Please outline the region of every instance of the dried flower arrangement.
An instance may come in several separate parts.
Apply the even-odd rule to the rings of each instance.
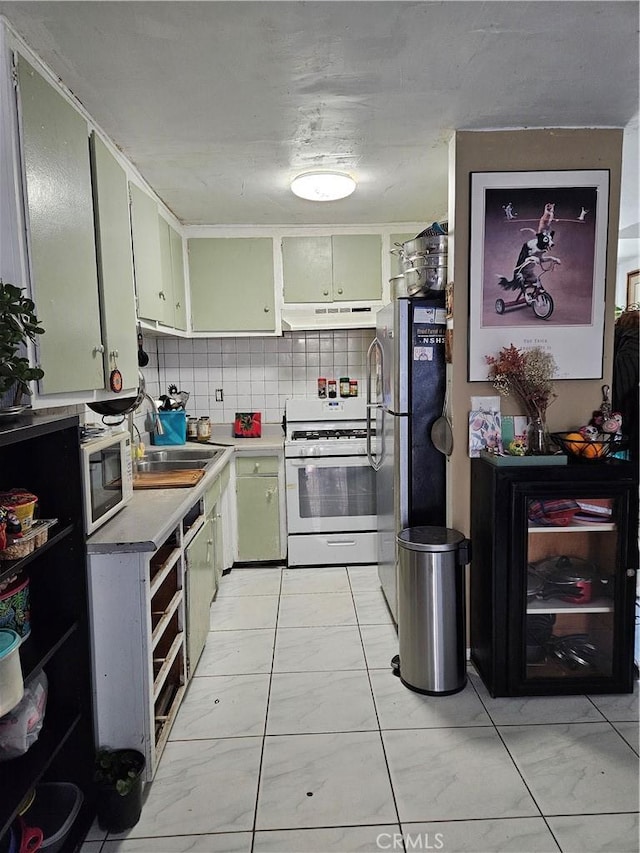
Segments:
[[[497,391],[503,396],[517,395],[523,405],[529,418],[545,422],[547,408],[557,396],[553,390],[553,381],[557,368],[553,356],[539,347],[521,350],[512,344],[508,347],[504,347],[497,356],[486,356],[486,361],[489,366],[489,377]]]

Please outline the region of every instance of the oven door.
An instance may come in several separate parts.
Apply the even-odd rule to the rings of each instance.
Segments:
[[[287,520],[289,534],[327,532],[370,531],[377,529],[375,473],[369,464],[366,455],[356,456],[333,456],[297,458],[289,458],[285,460]]]

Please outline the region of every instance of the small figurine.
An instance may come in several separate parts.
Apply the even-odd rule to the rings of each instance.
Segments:
[[[526,440],[524,436],[515,436],[513,440],[509,443],[508,448],[510,454],[514,456],[525,456],[527,447]]]
[[[613,412],[609,418],[603,421],[601,428],[603,432],[611,435],[617,437],[621,435],[622,423],[622,415],[618,412]]]
[[[594,424],[590,423],[590,424],[580,427],[578,431],[586,441],[596,441],[598,437],[599,433],[598,429]]]
[[[609,385],[602,385],[602,392],[603,398],[599,410],[594,410],[589,424],[601,429],[604,422],[610,419],[611,415],[611,405],[609,395]]]

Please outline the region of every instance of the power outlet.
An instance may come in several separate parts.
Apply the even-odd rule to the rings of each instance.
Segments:
[[[219,389],[215,389],[215,401],[218,402],[223,402],[223,390],[224,389],[220,388]]]

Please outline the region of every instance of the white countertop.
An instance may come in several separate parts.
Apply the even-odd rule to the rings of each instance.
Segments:
[[[135,490],[131,501],[113,518],[86,540],[87,554],[113,554],[129,552],[153,552],[160,546],[186,513],[196,504],[237,452],[241,453],[246,450],[255,453],[282,451],[284,438],[280,424],[274,425],[263,425],[263,436],[259,438],[245,438],[221,437],[222,428],[214,426],[211,444],[227,448],[196,486],[179,488]],[[195,443],[188,442],[184,445],[171,445],[171,449],[193,448]]]

